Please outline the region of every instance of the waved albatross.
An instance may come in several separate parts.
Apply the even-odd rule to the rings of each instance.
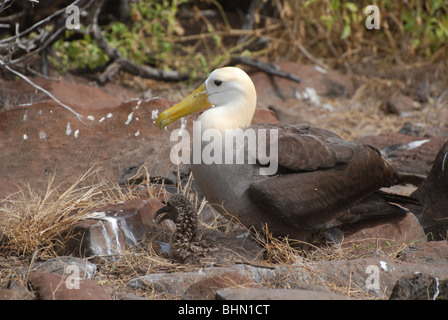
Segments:
[[[196,182],[209,203],[219,212],[228,218],[235,218],[247,228],[255,227],[259,231],[266,223],[270,232],[277,236],[284,236],[308,242],[313,234],[324,229],[364,219],[403,213],[403,209],[390,204],[373,194],[379,188],[395,184],[398,179],[398,172],[385,161],[377,150],[370,146],[344,140],[331,131],[306,125],[279,125],[265,124],[251,125],[256,106],[256,90],[250,77],[241,69],[234,67],[225,67],[212,72],[205,82],[185,99],[160,114],[157,120],[158,127],[163,128],[177,119],[211,106],[198,117],[202,135],[209,129],[222,134],[224,140],[225,131],[243,129],[244,133],[251,131],[259,133],[263,130],[276,130],[278,138],[266,143],[266,155],[273,150],[278,149],[277,170],[273,175],[262,174],[260,169],[267,167],[266,159],[256,153],[256,163],[246,161],[242,164],[224,162],[192,162],[191,167]],[[202,137],[201,144],[202,152],[209,148],[210,141]],[[244,149],[249,154],[246,140]]]

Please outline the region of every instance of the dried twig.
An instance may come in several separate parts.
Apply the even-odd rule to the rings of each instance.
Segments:
[[[293,33],[292,29],[289,22],[288,23],[287,19],[280,14],[281,16],[281,20],[285,28],[285,29],[289,34],[291,40],[297,47],[303,55],[317,65],[326,70],[329,70],[329,67],[325,64],[314,57],[299,41],[295,40],[296,38]],[[283,11],[283,7],[280,1],[276,0],[275,3],[280,13]]]
[[[188,76],[181,74],[177,71],[159,69],[144,65],[140,65],[128,59],[124,58],[119,58],[114,61],[121,66],[123,70],[142,77],[160,80],[169,81],[180,81],[188,79]]]
[[[52,33],[52,35],[47,38],[43,44],[39,45],[39,47],[33,51],[31,51],[16,59],[5,62],[5,65],[14,65],[26,60],[27,59],[33,55],[39,53],[56,40],[65,30],[66,29],[59,29]]]
[[[248,10],[246,14],[244,23],[242,27],[243,30],[253,30],[255,18],[255,11],[260,1],[261,0],[251,0],[250,3]],[[247,39],[248,35],[245,36],[241,35],[238,41],[238,45],[239,44],[243,42]]]
[[[55,12],[49,16],[41,20],[32,26],[14,36],[1,40],[0,41],[0,45],[12,42],[21,37],[31,32],[46,23],[50,21],[54,18],[63,13],[65,13],[66,7],[63,8]],[[77,0],[72,3],[68,6],[74,5],[78,5],[81,0]]]
[[[315,58],[303,45],[299,44],[297,46],[302,53],[303,54],[311,61],[320,67],[326,70],[327,70],[331,69],[324,63]]]
[[[7,56],[14,56],[16,49],[23,49],[27,52],[14,59],[9,59],[3,58],[3,65],[15,65],[44,50],[58,39],[63,33],[66,30],[65,23],[60,21],[55,23],[51,32],[41,32],[39,36],[25,41],[23,37],[36,30],[46,24],[54,20],[59,16],[65,14],[67,7],[75,5],[79,5],[86,1],[84,6],[80,9],[83,10],[91,6],[94,0],[76,0],[67,6],[57,11],[36,23],[22,32],[17,32],[17,34],[13,36],[0,40],[0,48],[3,52],[7,52]],[[15,18],[20,17],[20,15],[14,15],[9,18]]]
[[[23,79],[24,80],[38,90],[46,94],[47,95],[61,106],[69,111],[75,115],[80,122],[84,123],[82,120],[83,116],[82,115],[78,113],[70,107],[62,102],[58,99],[50,92],[46,90],[32,81],[27,77],[21,73],[13,69],[9,66],[5,64],[5,62],[0,59],[0,66],[4,66],[7,70]]]
[[[247,57],[239,56],[232,60],[232,64],[240,63],[248,66],[256,68],[270,75],[282,77],[300,83],[302,79],[296,75],[280,70],[280,68],[274,64],[268,63],[255,59]]]

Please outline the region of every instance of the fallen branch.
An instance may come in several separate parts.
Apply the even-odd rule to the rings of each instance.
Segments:
[[[294,74],[283,71],[275,64],[268,63],[255,59],[247,57],[239,56],[231,60],[231,64],[238,64],[238,63],[246,65],[255,68],[268,74],[274,76],[282,77],[299,83],[301,82],[301,78]]]
[[[327,70],[331,69],[324,63],[315,58],[303,45],[299,44],[297,45],[298,49],[311,61],[320,67],[326,70]]]
[[[102,0],[98,6],[93,19],[92,26],[92,34],[99,47],[106,53],[113,62],[112,63],[99,78],[99,81],[103,83],[110,79],[121,69],[141,77],[167,81],[180,81],[188,79],[188,76],[175,71],[159,69],[144,65],[140,65],[126,58],[124,58],[118,50],[110,47],[102,34],[98,24],[98,16],[102,6],[103,2]]]
[[[182,81],[188,79],[188,75],[183,75],[176,71],[166,70],[153,68],[145,65],[140,65],[128,59],[124,58],[120,58],[115,60],[116,63],[121,66],[123,70],[142,77],[161,80],[168,81]]]
[[[80,122],[84,123],[82,120],[83,116],[82,115],[78,113],[70,107],[62,102],[58,99],[50,92],[38,85],[32,81],[27,77],[21,73],[13,69],[9,66],[2,60],[0,58],[0,66],[2,66],[12,73],[18,76],[34,87],[36,89],[44,93],[61,106],[69,111],[75,115]]]

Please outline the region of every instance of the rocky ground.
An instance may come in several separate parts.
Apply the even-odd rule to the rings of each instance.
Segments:
[[[434,209],[430,203],[443,203],[448,197],[443,191],[437,200],[409,208],[412,212],[403,217],[358,223],[342,227],[318,238],[308,252],[302,252],[277,239],[258,239],[264,247],[257,261],[236,261],[230,264],[180,265],[168,260],[162,246],[169,234],[169,227],[155,225],[152,218],[166,196],[181,184],[200,205],[200,194],[195,191],[188,165],[172,165],[168,154],[175,143],[170,141],[170,131],[159,130],[155,124],[156,113],[169,107],[192,88],[123,76],[122,81],[99,87],[83,78],[67,75],[56,80],[32,79],[84,117],[80,121],[69,111],[23,81],[1,81],[0,132],[0,299],[321,299],[448,299],[448,274],[447,211],[440,206]],[[448,99],[445,80],[437,72],[437,66],[425,65],[369,77],[343,74],[334,70],[326,71],[309,65],[281,62],[280,67],[301,77],[303,83],[268,76],[261,72],[251,72],[258,94],[258,107],[254,122],[308,123],[333,130],[345,138],[373,144],[403,173],[409,175],[408,183],[385,191],[396,196],[410,196],[431,172],[437,153],[443,170],[432,170],[442,186],[446,151],[439,153],[448,136]],[[50,251],[39,245],[47,240],[32,236],[31,225],[19,217],[37,199],[41,199],[39,208],[58,203],[52,210],[74,223],[53,235]],[[227,222],[205,206],[200,213],[204,228],[218,228],[225,238],[240,237],[246,231]],[[73,195],[90,193],[92,197],[80,200]],[[34,248],[18,235],[38,242]],[[186,124],[189,131],[195,116],[189,116]],[[49,202],[54,197],[68,202]],[[134,188],[125,186],[134,181]]]

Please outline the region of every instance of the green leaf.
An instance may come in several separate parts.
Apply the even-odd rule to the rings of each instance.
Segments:
[[[213,38],[217,47],[220,47],[221,45],[221,37],[218,35],[213,35]]]
[[[113,23],[113,24],[111,28],[113,32],[119,34],[117,35],[121,35],[127,32],[127,26],[121,22],[117,22]]]
[[[412,47],[415,49],[416,49],[420,46],[421,42],[420,39],[414,39],[410,42],[412,43]]]
[[[339,9],[340,5],[341,4],[339,0],[332,0],[330,3],[330,7],[332,11],[335,11]]]
[[[352,2],[348,2],[344,4],[347,9],[352,12],[357,12],[358,10],[358,8],[356,4]]]
[[[343,29],[343,31],[340,38],[343,40],[350,36],[351,32],[351,28],[350,24],[346,24]]]
[[[252,56],[252,52],[247,49],[245,49],[241,54],[241,56],[246,57],[250,57]]]
[[[328,31],[331,30],[334,22],[334,20],[333,16],[329,15],[323,15],[319,18],[324,22],[325,22],[326,28]]]

